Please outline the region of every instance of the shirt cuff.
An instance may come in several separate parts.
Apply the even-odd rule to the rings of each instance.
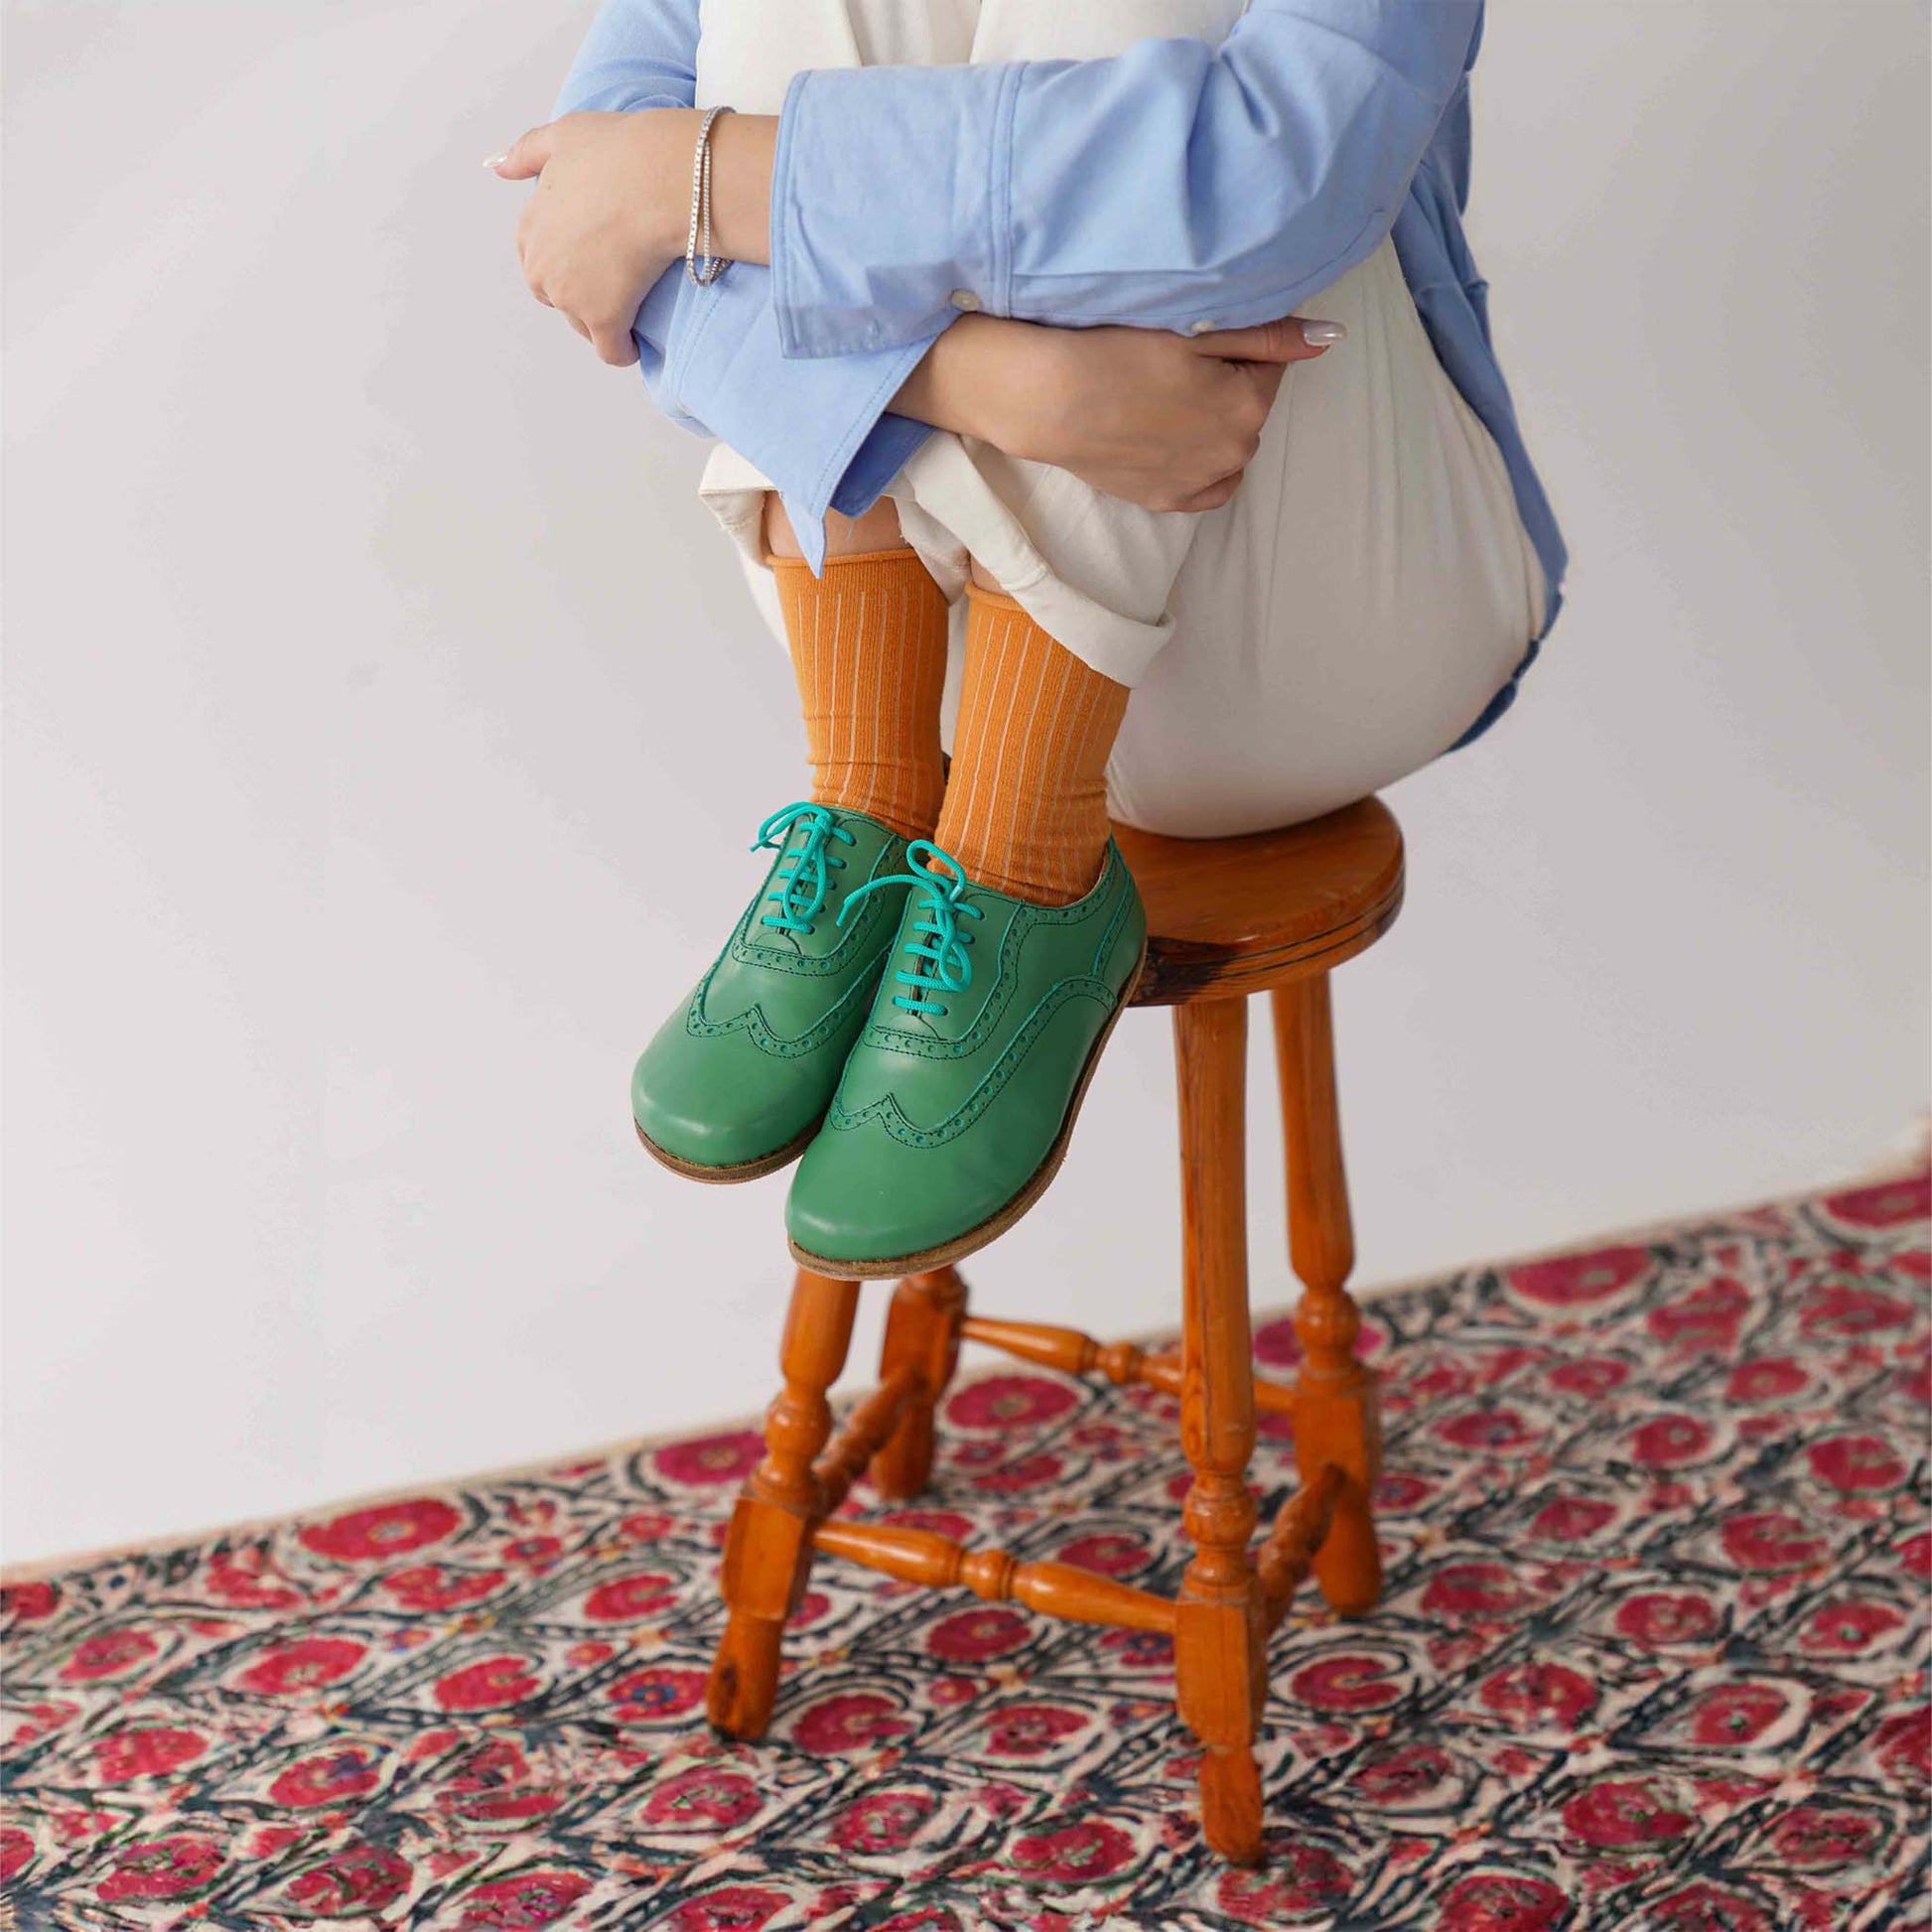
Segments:
[[[816,69],[797,73],[787,92],[774,153],[770,244],[777,340],[787,358],[839,356],[929,343],[962,310],[1009,314],[1011,127],[1025,65],[975,68]],[[872,156],[908,156],[883,196]],[[855,125],[867,129],[864,141],[852,140]]]
[[[928,426],[887,413],[889,404],[935,340],[938,330],[900,345],[868,352],[791,360],[782,349],[767,270],[740,262],[704,289],[682,276],[663,383],[667,399],[683,416],[700,420],[771,482],[781,494],[807,558],[815,570],[823,566],[826,510],[857,516],[873,504],[907,459],[931,433]]]

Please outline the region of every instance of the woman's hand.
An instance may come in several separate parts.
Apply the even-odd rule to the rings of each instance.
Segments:
[[[685,252],[691,164],[700,117],[694,110],[659,109],[641,112],[579,112],[531,130],[487,165],[504,180],[539,179],[517,226],[517,248],[526,284],[536,299],[562,314],[608,364],[628,365],[639,359],[630,329],[644,296],[662,272]]]
[[[1317,357],[1344,333],[1336,324],[1289,318],[1255,328],[1187,337],[1132,328],[1060,329],[970,315],[946,330],[894,401],[894,411],[989,442],[1008,454],[1064,468],[1104,492],[1162,511],[1201,511],[1228,501],[1259,447],[1261,432],[1288,364]]]

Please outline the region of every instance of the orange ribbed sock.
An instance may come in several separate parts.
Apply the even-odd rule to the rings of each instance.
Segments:
[[[945,675],[948,628],[948,604],[913,550],[904,549],[828,558],[822,580],[802,560],[770,559],[788,636],[805,722],[814,802],[865,813],[908,838],[929,836],[937,819],[944,782],[939,718]]]
[[[1099,674],[1038,626],[1014,599],[974,587],[971,591],[964,678],[951,769],[934,841],[960,862],[970,880],[1013,897],[1047,904],[1067,904],[1091,890],[1100,875],[1109,834],[1104,769],[1125,713],[1129,689]]]

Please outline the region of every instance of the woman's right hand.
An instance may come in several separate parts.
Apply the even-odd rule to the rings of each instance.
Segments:
[[[982,316],[966,316],[943,333],[894,402],[895,412],[988,442],[1011,455],[1063,468],[1103,492],[1161,511],[1202,511],[1229,500],[1259,446],[1261,432],[1288,364],[1315,358],[1343,335],[1339,325],[1290,318],[1253,328],[1183,337],[1161,331],[1114,327],[1068,330]]]

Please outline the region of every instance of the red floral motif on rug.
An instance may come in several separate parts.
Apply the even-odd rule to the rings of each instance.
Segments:
[[[1514,1267],[1475,1269],[1371,1303],[1363,1337],[1381,1373],[1389,1451],[1380,1497],[1388,1591],[1373,1617],[1341,1624],[1307,1596],[1273,1643],[1264,1772],[1271,1833],[1265,1869],[1233,1872],[1203,1853],[1194,1824],[1190,1742],[1173,1719],[1166,1639],[1043,1622],[1013,1606],[917,1591],[824,1560],[794,1620],[771,1739],[756,1749],[715,1740],[701,1721],[720,1530],[758,1442],[733,1431],[153,1553],[97,1561],[5,1591],[8,1808],[0,1879],[23,1927],[660,1928],[677,1932],[1279,1927],[1812,1932],[1923,1922],[1928,1782],[1927,1177],[1921,1174]],[[890,1519],[1170,1589],[1184,1560],[1176,1507],[1187,1480],[1170,1400],[1003,1369],[951,1393],[933,1491]],[[1286,1432],[1269,1426],[1253,1473],[1270,1512],[1292,1480]],[[1256,1353],[1272,1369],[1296,1358],[1289,1322],[1263,1318]]]

